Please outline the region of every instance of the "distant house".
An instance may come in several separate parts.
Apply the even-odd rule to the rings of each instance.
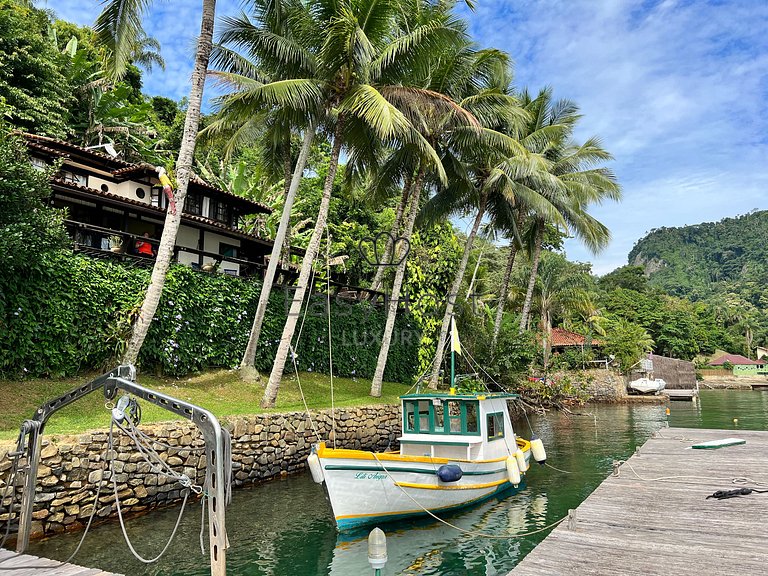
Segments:
[[[55,162],[60,162],[60,169],[51,179],[50,205],[68,210],[66,226],[73,239],[75,249],[96,256],[131,260],[139,264],[151,265],[161,236],[169,200],[163,192],[154,165],[130,163],[103,153],[52,138],[23,133],[33,166],[43,170]],[[251,215],[265,219],[272,211],[270,207],[217,188],[194,176],[190,181],[184,205],[179,207],[182,217],[174,251],[175,261],[205,270],[213,264],[222,272],[237,275],[260,274],[265,267],[273,245],[272,240],[260,238],[245,227],[244,216]]]
[[[553,328],[551,332],[550,344],[553,351],[563,351],[566,349],[576,347],[583,349],[587,344],[585,336],[560,328]],[[591,339],[591,347],[597,347],[602,345],[602,341],[595,339]]]
[[[768,374],[768,370],[763,362],[753,360],[741,355],[735,354],[725,354],[710,362],[710,366],[723,366],[726,362],[733,366],[733,372],[734,376],[745,375],[743,376]]]
[[[768,348],[767,348],[759,346],[756,349],[756,355],[758,360],[760,360],[767,356],[768,356]]]

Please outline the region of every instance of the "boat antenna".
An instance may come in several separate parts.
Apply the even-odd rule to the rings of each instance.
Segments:
[[[326,250],[327,302],[328,338],[329,360],[330,389],[331,401],[331,414],[333,442],[334,450],[336,447],[336,420],[334,398],[333,367],[332,335],[331,326],[331,288],[330,255],[331,239],[329,226],[326,224],[327,241]]]

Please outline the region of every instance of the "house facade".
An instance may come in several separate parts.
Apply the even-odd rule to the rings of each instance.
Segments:
[[[61,167],[51,179],[51,205],[68,210],[65,224],[73,240],[75,249],[97,256],[132,260],[140,264],[152,265],[161,235],[169,199],[164,193],[154,166],[147,164],[133,164],[96,151],[51,138],[23,133],[34,166],[44,170],[57,161]],[[260,275],[266,267],[273,244],[271,240],[259,237],[248,228],[255,222],[262,221],[272,212],[270,207],[211,186],[194,175],[189,184],[187,197],[182,208],[182,216],[174,253],[177,262],[204,270],[215,270],[234,275]],[[244,216],[253,216],[248,223]]]
[[[732,367],[732,372],[734,376],[749,376],[768,375],[768,367],[761,361],[756,361],[737,354],[725,354],[710,362],[710,366],[722,366],[728,362]]]

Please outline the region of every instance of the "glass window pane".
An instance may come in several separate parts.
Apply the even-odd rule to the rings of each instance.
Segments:
[[[473,403],[466,403],[466,411],[467,433],[478,433],[478,425],[477,404]]]
[[[434,417],[434,432],[444,432],[444,404],[433,405]]]

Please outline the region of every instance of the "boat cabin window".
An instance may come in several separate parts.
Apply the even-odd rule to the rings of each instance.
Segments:
[[[499,412],[497,413],[491,413],[487,415],[487,437],[489,441],[499,439],[504,437],[504,422],[503,413]]]
[[[408,433],[437,434],[450,434],[461,435],[478,434],[478,405],[476,401],[458,400],[451,400],[440,398],[429,398],[431,399],[408,400],[403,401],[403,432]]]

